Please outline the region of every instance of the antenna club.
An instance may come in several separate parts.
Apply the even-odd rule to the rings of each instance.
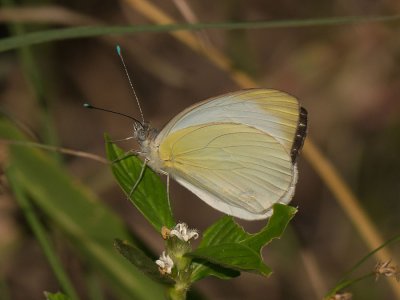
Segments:
[[[120,45],[116,45],[116,50],[118,55],[121,56],[121,49]]]
[[[88,103],[84,103],[83,106],[85,108],[93,108],[93,106],[92,105]]]

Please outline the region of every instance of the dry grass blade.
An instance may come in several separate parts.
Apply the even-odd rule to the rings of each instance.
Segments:
[[[97,22],[92,18],[75,12],[60,6],[50,5],[52,6],[34,7],[4,8],[0,9],[0,23],[13,22],[33,22],[53,24],[73,25],[82,24],[94,24]]]
[[[190,23],[194,23],[198,22],[198,17],[197,19],[196,15],[190,7],[186,0],[173,0],[174,3],[177,8],[185,19],[187,21]],[[197,30],[196,35],[201,42],[203,47],[207,48],[211,45],[211,41],[207,35],[206,31],[202,30],[203,31],[198,31]]]
[[[314,169],[319,175],[333,194],[360,234],[367,244],[371,251],[383,244],[383,239],[377,229],[361,207],[358,200],[326,157],[324,157],[310,138],[307,138],[303,151],[305,156]],[[200,54],[205,56],[218,67],[228,73],[231,77],[240,87],[245,88],[257,86],[257,83],[244,73],[232,69],[230,60],[215,48],[210,47],[204,52],[191,32],[171,32],[170,34],[189,47]],[[125,0],[134,9],[155,23],[160,24],[166,24],[175,23],[175,20],[153,5],[145,0]],[[387,260],[394,257],[389,250],[385,249],[376,253],[378,260]],[[394,279],[390,281],[394,293],[400,298],[400,287]]]
[[[190,48],[206,57],[221,69],[229,73],[233,80],[238,83],[241,87],[246,88],[254,87],[256,84],[251,78],[242,72],[239,71],[232,68],[232,64],[228,58],[227,58],[214,47],[210,46],[205,50],[191,32],[183,31],[169,33]],[[140,0],[124,0],[137,11],[145,16],[155,23],[160,24],[170,24],[175,23],[175,20],[170,17],[153,5],[146,1]]]
[[[303,263],[307,274],[310,279],[310,282],[316,298],[321,299],[326,291],[327,289],[327,285],[322,274],[317,262],[315,255],[308,249],[301,249],[301,254],[300,252],[301,258]]]
[[[59,147],[48,145],[32,142],[23,141],[11,140],[0,139],[0,144],[13,145],[21,146],[26,147],[30,147],[37,148],[49,151],[53,151],[56,152],[73,156],[80,157],[93,160],[104,164],[109,164],[108,160],[100,156],[90,153],[82,151]]]

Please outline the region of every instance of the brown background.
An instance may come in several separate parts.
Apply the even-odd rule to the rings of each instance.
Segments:
[[[309,135],[337,168],[359,199],[385,240],[398,233],[400,206],[400,98],[400,44],[398,23],[386,23],[240,31],[208,30],[199,35],[202,41],[218,48],[234,61],[235,66],[254,77],[261,87],[280,89],[298,97],[309,114]],[[84,110],[81,103],[88,102],[139,117],[138,110],[114,47],[116,43],[120,43],[146,118],[154,127],[161,128],[171,118],[186,107],[200,100],[238,89],[228,75],[166,33],[147,33],[120,37],[112,42],[97,38],[63,41],[34,47],[36,64],[40,72],[39,81],[45,91],[47,106],[59,145],[104,156],[103,132],[108,132],[115,140],[133,134],[131,121],[109,114]],[[275,271],[269,279],[246,273],[230,282],[211,278],[194,285],[210,299],[315,299],[329,289],[357,260],[370,251],[318,176],[304,159],[299,159],[300,178],[292,205],[298,206],[299,212],[282,239],[274,242],[264,252],[264,259]],[[57,290],[57,285],[42,253],[11,196],[3,192],[0,202],[0,253],[1,271],[13,299],[42,299],[42,290]],[[202,23],[229,20],[274,20],[357,15],[364,16],[397,14],[400,10],[399,1],[287,1],[187,1],[193,12]],[[136,210],[125,199],[106,166],[82,158],[65,157],[65,166],[71,174],[91,188],[127,222],[130,228],[150,244],[155,253],[162,252],[163,245],[157,235]],[[40,124],[39,110],[31,84],[27,81],[15,52],[0,53],[0,107],[31,128],[43,141],[49,140]],[[123,1],[59,1],[60,5],[108,24],[141,24],[150,22]],[[173,208],[176,218],[202,231],[222,215],[173,182],[171,191]],[[386,280],[375,281],[368,279],[352,288],[356,299],[389,299],[393,297]],[[64,261],[78,283],[84,266],[70,251],[62,251]],[[159,0],[153,2],[181,22],[186,20],[172,2]],[[249,231],[256,231],[264,222],[242,222]],[[120,144],[127,150],[135,146],[131,141]],[[28,25],[28,30],[40,30],[46,26]],[[372,258],[365,270],[372,270],[375,262]],[[2,33],[7,36],[8,29],[3,25]]]

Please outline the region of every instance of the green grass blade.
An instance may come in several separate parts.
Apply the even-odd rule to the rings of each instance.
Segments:
[[[18,181],[14,179],[16,169],[11,167],[6,170],[7,177],[10,183],[16,199],[27,221],[40,245],[58,281],[66,294],[72,299],[79,299],[79,298],[62,265],[51,243],[43,226],[40,222],[33,208],[24,191],[22,186],[18,185]]]
[[[0,41],[0,52],[18,48],[24,46],[60,40],[83,38],[108,35],[117,35],[149,32],[168,32],[182,30],[222,29],[224,30],[247,29],[294,28],[316,26],[328,26],[354,24],[377,22],[392,22],[400,20],[400,15],[392,15],[390,16],[372,16],[368,17],[362,16],[335,17],[329,18],[318,18],[290,20],[264,21],[242,22],[201,23],[187,24],[146,25],[128,26],[91,26],[57,29],[35,32],[15,37],[5,38]]]
[[[91,193],[77,182],[71,179],[60,166],[47,156],[37,149],[19,146],[11,146],[11,164],[16,170],[14,178],[26,191],[35,203],[60,230],[69,238],[74,248],[90,262],[94,270],[100,273],[111,283],[115,290],[121,292],[127,299],[162,299],[164,294],[162,286],[145,277],[137,268],[126,263],[125,259],[116,252],[113,246],[114,238],[132,240],[122,221],[104,205]],[[0,121],[0,137],[17,140],[22,139],[22,135],[8,122]]]

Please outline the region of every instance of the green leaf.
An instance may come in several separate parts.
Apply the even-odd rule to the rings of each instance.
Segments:
[[[70,298],[66,295],[59,292],[56,293],[44,292],[46,299],[47,300],[70,300]]]
[[[192,267],[191,282],[194,282],[208,276],[213,276],[224,280],[233,278],[239,276],[240,272],[236,270],[228,268],[225,268],[219,265],[210,263],[206,260],[202,260],[197,258],[195,259],[197,260],[192,262]]]
[[[211,226],[204,232],[203,237],[201,243],[199,247],[203,247],[207,246],[218,245],[222,243],[232,243],[237,242],[243,240],[249,236],[249,234],[245,232],[243,228],[235,222],[233,218],[229,216],[225,216],[219,220]]]
[[[225,267],[234,269],[239,270],[256,272],[267,277],[271,272],[270,268],[263,264],[262,258],[260,253],[250,248],[243,244],[239,243],[228,243],[224,244],[195,249],[190,255],[198,258],[202,258],[211,262]]]
[[[163,225],[171,229],[175,224],[174,220],[167,196],[165,187],[158,175],[155,174],[150,168],[146,167],[144,174],[139,184],[134,192],[129,199],[159,233]],[[132,156],[124,158],[126,155],[123,150],[111,142],[106,135],[106,147],[108,159],[111,161],[119,160],[112,164],[112,170],[116,179],[123,190],[128,195],[136,182],[139,178],[143,163],[142,161],[135,156]]]
[[[282,235],[288,224],[291,219],[293,218],[297,211],[297,209],[293,207],[287,205],[281,204],[275,204],[273,207],[274,212],[267,224],[261,231],[255,234],[251,234],[245,239],[241,242],[245,244],[254,249],[258,249],[260,252],[262,248],[274,239],[278,238]]]
[[[162,299],[164,294],[163,287],[145,276],[136,268],[126,263],[125,259],[116,252],[113,246],[113,241],[116,236],[126,240],[130,240],[130,234],[118,216],[98,200],[95,195],[69,176],[61,166],[37,149],[16,145],[10,147],[10,163],[15,171],[13,177],[17,184],[22,186],[30,196],[32,200],[46,215],[70,240],[73,247],[90,262],[95,270],[99,272],[114,285],[111,285],[126,298],[135,299]],[[22,134],[8,122],[0,120],[0,137],[15,140],[24,140]]]
[[[142,251],[138,248],[130,244],[126,241],[121,240],[117,239],[113,242],[115,247],[121,255],[122,255],[130,262],[149,277],[156,281],[164,284],[173,285],[175,281],[161,274],[154,260],[149,257]]]
[[[267,276],[272,272],[263,262],[261,252],[262,248],[269,243],[272,239],[277,238],[283,233],[287,225],[297,211],[295,208],[281,204],[275,204],[273,208],[274,212],[267,224],[261,231],[255,234],[250,234],[244,231],[244,229],[236,223],[232,217],[224,217],[208,228],[205,232],[202,240],[198,248],[187,255],[194,258],[194,262],[198,263],[192,271],[192,281],[211,275],[223,278],[224,276],[214,272],[205,264],[202,264],[198,259],[232,269],[240,271],[246,271],[255,272],[262,275]]]

